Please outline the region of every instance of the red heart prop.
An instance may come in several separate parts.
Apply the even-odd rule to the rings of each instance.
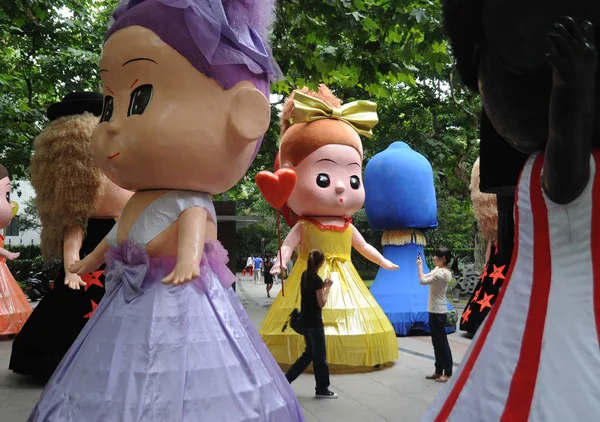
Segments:
[[[297,178],[295,170],[285,168],[277,170],[274,174],[268,171],[262,171],[258,173],[255,180],[258,187],[263,196],[266,200],[273,208],[278,209],[285,205],[295,186]]]

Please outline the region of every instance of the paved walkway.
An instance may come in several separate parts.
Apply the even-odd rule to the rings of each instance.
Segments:
[[[430,338],[426,336],[411,336],[398,338],[399,360],[389,368],[361,374],[332,374],[331,379],[332,384],[331,388],[341,396],[336,400],[314,399],[314,377],[310,374],[303,374],[293,385],[294,390],[303,407],[307,422],[378,422],[382,421],[399,422],[418,422],[428,405],[444,385],[423,378],[433,371],[433,353]],[[0,422],[20,422],[26,420],[41,391],[43,386],[30,379],[14,374],[7,369],[11,350],[11,340],[0,340],[0,403]],[[247,278],[238,274],[237,292],[255,325],[259,327],[274,298],[267,298],[264,284],[255,284]],[[460,333],[450,334],[450,342],[455,363],[459,364],[470,342]],[[276,284],[271,292],[273,297],[279,293],[280,285]]]

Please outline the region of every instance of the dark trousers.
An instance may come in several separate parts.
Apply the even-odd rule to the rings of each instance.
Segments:
[[[316,384],[315,390],[317,394],[326,392],[330,384],[329,371],[326,355],[326,345],[324,329],[322,326],[318,328],[305,328],[305,332],[304,336],[306,347],[304,352],[286,373],[286,378],[291,384],[298,376],[304,372],[311,362],[313,363],[314,373]]]
[[[435,359],[435,374],[444,374],[448,376],[452,376],[453,363],[451,351],[448,341],[445,326],[447,315],[445,314],[429,313],[429,324],[432,342],[433,344]]]

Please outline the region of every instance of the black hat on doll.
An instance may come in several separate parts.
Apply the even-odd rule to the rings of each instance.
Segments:
[[[47,116],[50,121],[66,116],[83,114],[85,112],[91,113],[97,116],[101,116],[103,105],[103,96],[101,93],[93,92],[74,92],[66,95],[61,102],[50,105],[48,109]]]

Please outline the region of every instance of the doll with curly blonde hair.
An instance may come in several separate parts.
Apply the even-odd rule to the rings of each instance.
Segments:
[[[360,135],[371,137],[371,128],[377,123],[376,104],[368,101],[357,101],[343,105],[327,86],[320,85],[317,93],[306,88],[295,91],[285,103],[282,113],[282,132],[278,161],[282,168],[293,170],[297,177],[297,181],[282,210],[292,228],[285,241],[271,273],[281,272],[281,262],[286,263],[295,249],[299,248],[298,260],[287,280],[285,294],[277,297],[266,316],[260,329],[261,335],[279,363],[292,366],[286,375],[292,382],[313,359],[315,366],[326,366],[327,362],[340,368],[366,368],[395,361],[398,355],[394,330],[388,319],[367,288],[351,262],[351,252],[353,247],[366,258],[384,268],[392,270],[399,268],[367,243],[360,233],[351,223],[351,216],[363,206],[365,195],[362,180],[363,149]],[[316,354],[304,349],[305,342],[302,337],[292,330],[281,330],[292,310],[300,307],[301,275],[307,264],[308,254],[313,249],[321,249],[325,254],[325,262],[319,272],[320,277],[333,279],[330,299],[323,308],[321,321],[311,321],[306,332]],[[329,379],[317,379],[316,393],[318,397],[336,395],[328,390]],[[326,350],[326,362],[322,362],[325,355],[315,350]]]
[[[10,369],[18,373],[43,377],[49,377],[93,313],[105,293],[103,269],[81,276],[67,272],[68,266],[91,252],[112,227],[132,193],[117,187],[103,174],[93,161],[90,142],[92,134],[99,121],[98,116],[102,108],[102,94],[83,92],[69,94],[59,103],[51,105],[48,111],[50,123],[35,140],[34,151],[30,167],[31,181],[36,193],[35,203],[41,222],[41,247],[44,260],[62,260],[64,266],[54,280],[54,287],[41,301],[13,344]]]
[[[508,263],[499,252],[498,241],[498,217],[497,198],[495,194],[484,193],[480,191],[480,160],[478,157],[472,168],[470,187],[474,213],[481,235],[488,243],[485,260],[486,264],[479,282],[465,307],[460,323],[460,329],[471,333],[475,333],[491,309],[508,270]]]

